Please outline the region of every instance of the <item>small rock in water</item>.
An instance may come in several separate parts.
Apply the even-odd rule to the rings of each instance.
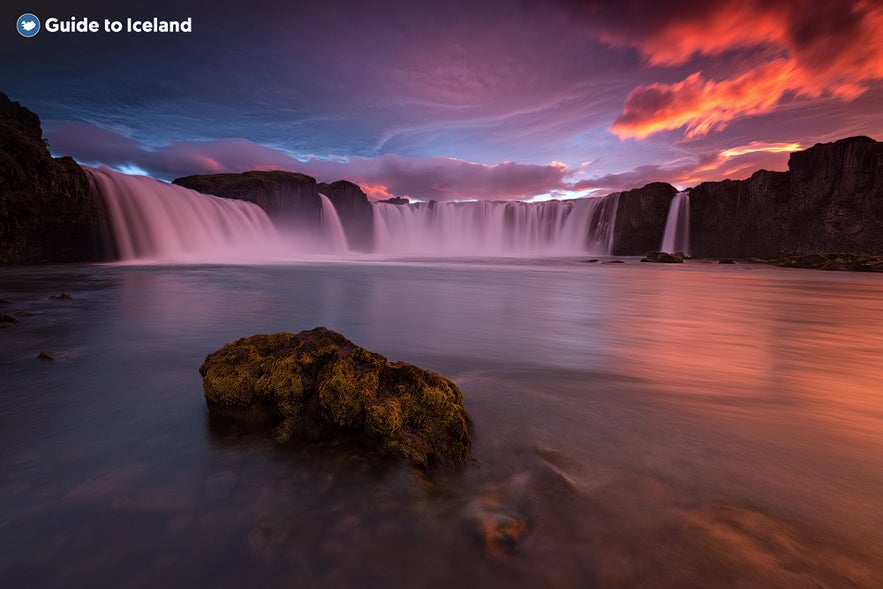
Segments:
[[[11,301],[7,299],[0,299],[0,305],[4,305],[12,303],[11,302]]]
[[[11,327],[19,321],[15,316],[8,314],[0,314],[0,328],[5,327]]]
[[[491,494],[472,501],[468,507],[470,519],[473,523],[477,532],[491,553],[499,555],[508,553],[514,550],[525,534],[527,527],[525,520],[512,513],[497,494]]]
[[[50,299],[63,300],[69,300],[73,299],[72,295],[68,293],[64,292],[57,295],[52,295],[49,297]]]
[[[641,262],[666,263],[683,263],[685,255],[681,252],[672,253],[660,252],[650,252],[646,257],[641,260]]]
[[[717,262],[720,264],[735,264],[734,260],[730,258],[722,258]]]
[[[42,360],[51,361],[55,361],[63,359],[64,355],[62,353],[49,351],[44,350],[39,353],[37,357]]]
[[[596,263],[600,261],[597,259],[586,259],[588,260],[583,260],[584,263]]]
[[[610,260],[602,263],[609,264],[622,264],[626,263],[622,260]]]

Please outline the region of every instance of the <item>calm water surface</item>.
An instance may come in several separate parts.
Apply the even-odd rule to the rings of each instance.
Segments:
[[[0,330],[0,578],[4,587],[883,587],[883,280],[879,276],[695,263],[682,266],[584,264],[575,260],[459,262],[338,263],[256,267],[136,267],[82,266],[0,269],[0,312],[20,314],[16,326]],[[197,369],[206,355],[237,337],[266,332],[297,331],[320,325],[334,329],[372,350],[440,372],[459,384],[475,423],[475,464],[428,481],[341,444],[276,447],[267,435],[209,422]],[[526,533],[511,551],[485,543],[481,526],[507,517],[526,521]],[[63,354],[56,362],[36,359],[41,349]],[[49,299],[60,292],[71,292],[73,300]]]

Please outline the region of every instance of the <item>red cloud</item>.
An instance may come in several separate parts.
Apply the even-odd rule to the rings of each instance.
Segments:
[[[727,0],[713,3],[686,3],[664,4],[669,14],[658,16],[655,27],[634,28],[615,8],[601,11],[605,23],[602,38],[612,44],[637,47],[650,66],[684,66],[701,57],[716,57],[738,72],[717,80],[698,71],[679,82],[667,84],[657,83],[638,87],[628,96],[624,109],[610,129],[622,138],[642,138],[657,132],[685,127],[687,136],[703,135],[723,128],[737,117],[769,112],[787,95],[807,97],[832,96],[847,101],[864,93],[870,83],[883,78],[883,4],[876,0]]]

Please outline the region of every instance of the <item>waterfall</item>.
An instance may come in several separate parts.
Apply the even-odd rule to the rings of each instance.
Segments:
[[[195,191],[141,176],[126,175],[103,168],[86,168],[91,180],[93,191],[103,202],[108,214],[117,256],[121,261],[150,263],[257,262],[283,258],[285,251],[275,228],[265,212],[258,206],[247,202],[206,195]]]
[[[690,226],[689,194],[685,192],[679,192],[672,199],[670,206],[660,250],[667,253],[681,252],[690,256],[689,230]]]
[[[122,262],[147,263],[259,263],[351,254],[344,225],[331,199],[319,193],[320,214],[306,226],[282,225],[278,229],[260,206],[244,201],[213,196],[141,176],[132,176],[101,168],[87,168],[94,194],[100,199],[107,214],[117,257]],[[603,255],[612,253],[618,194],[606,197],[532,203],[488,201],[462,202],[435,202],[400,205],[376,202],[370,210],[374,229],[374,253],[384,256],[458,257],[463,256],[569,256],[587,254]]]
[[[466,202],[436,202],[401,205],[374,203],[375,252],[388,255],[462,256],[577,255],[584,253],[609,254],[612,247],[614,222],[618,194],[607,197],[533,203],[488,201]]]
[[[347,240],[341,220],[331,200],[324,194],[319,193],[321,201],[321,213],[320,230],[319,234],[323,251],[339,253],[348,251],[348,245]]]

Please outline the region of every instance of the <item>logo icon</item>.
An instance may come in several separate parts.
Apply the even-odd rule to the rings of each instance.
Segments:
[[[40,31],[40,19],[31,13],[25,13],[18,18],[17,23],[17,29],[20,35],[27,38],[33,37]]]

